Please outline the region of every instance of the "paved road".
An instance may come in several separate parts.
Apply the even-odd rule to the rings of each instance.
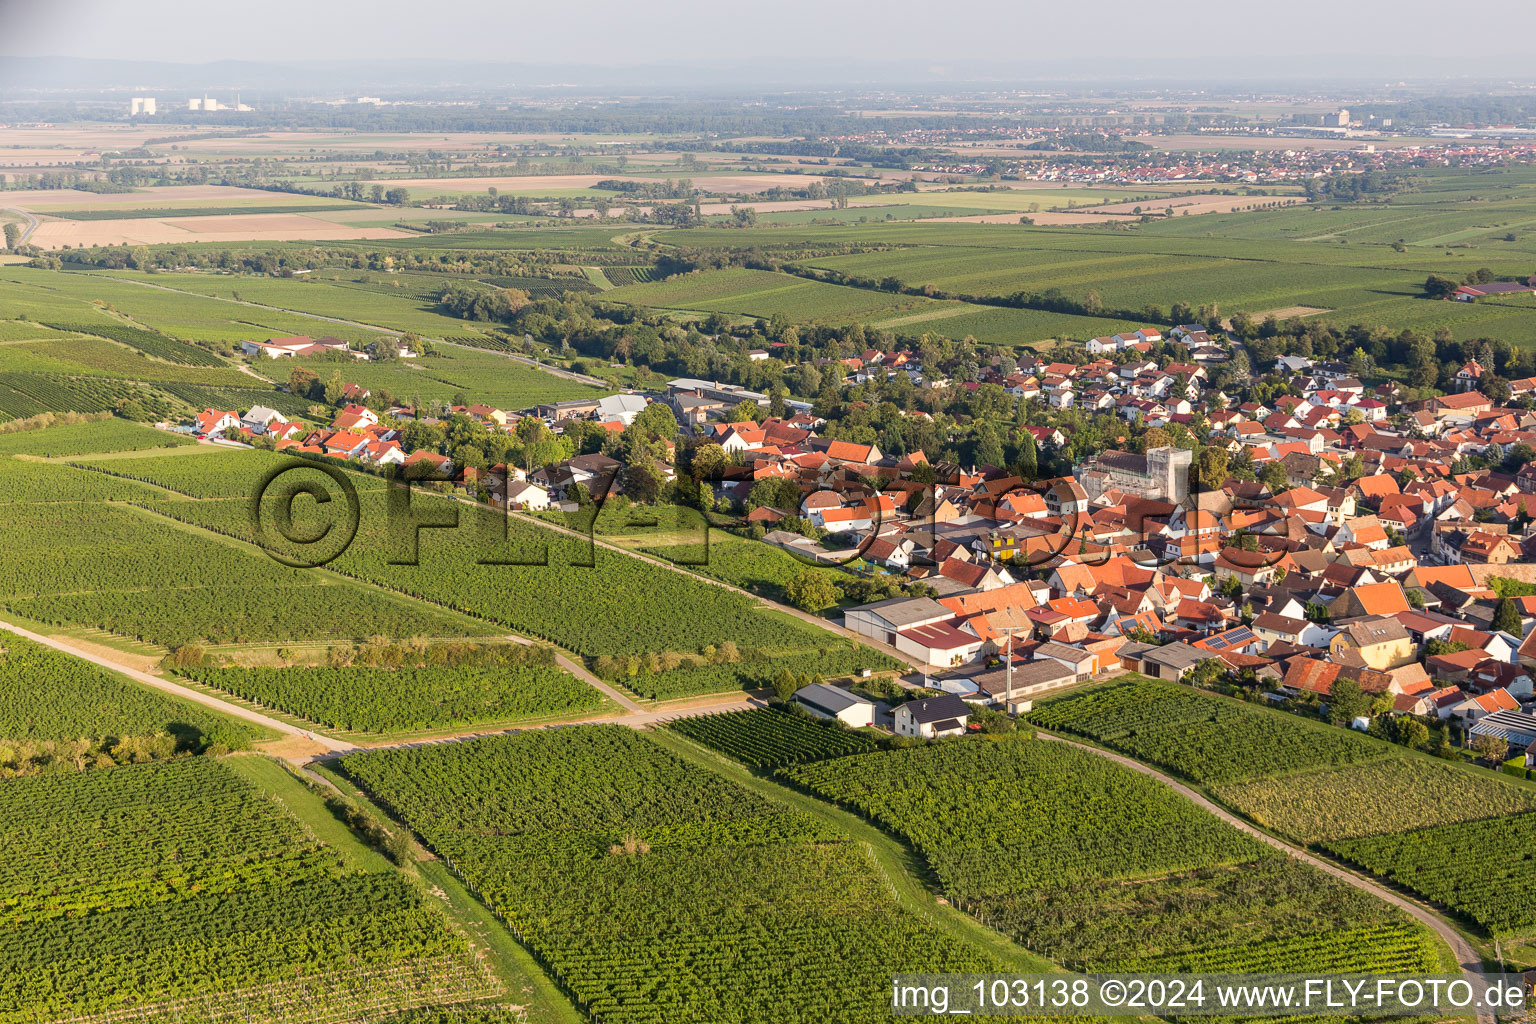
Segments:
[[[0,208],[6,212],[14,213],[25,219],[27,226],[19,238],[17,244],[25,244],[40,223],[36,217],[29,211],[18,208]]]
[[[398,336],[405,332],[376,325],[304,311],[249,301],[189,291],[155,283],[115,277],[115,281],[168,292],[305,317],[324,322],[359,328],[378,333]],[[557,377],[608,390],[614,388],[611,383],[602,379],[553,366],[519,354],[457,343],[438,338],[428,338],[433,343],[463,350],[493,355],[536,368]]]
[[[1039,729],[1036,734],[1043,739],[1064,744],[1116,762],[1137,772],[1157,779],[1187,799],[1231,825],[1291,857],[1327,873],[1406,912],[1435,932],[1449,945],[1467,976],[1479,976],[1484,970],[1484,961],[1463,935],[1432,911],[1402,896],[1393,890],[1330,861],[1320,858],[1263,831],[1218,805],[1196,790],[1132,758],[1068,739]],[[1480,1013],[1477,1020],[1491,1024],[1495,1018],[1491,1013]]]

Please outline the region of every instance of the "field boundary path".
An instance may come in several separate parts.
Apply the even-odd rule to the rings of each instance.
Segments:
[[[157,290],[271,311],[397,336],[407,332],[377,325],[330,316],[308,311],[276,306],[257,302],[195,292],[128,278],[112,278],[112,280]],[[609,381],[546,364],[532,358],[515,353],[463,344],[422,335],[426,340],[462,350],[493,355],[529,366],[558,377],[608,390],[614,387]],[[96,276],[84,271],[87,276]]]
[[[196,704],[267,728],[288,737],[304,739],[325,749],[317,758],[307,755],[287,759],[306,762],[352,752],[432,746],[527,731],[584,724],[619,724],[638,729],[689,717],[765,707],[766,702],[742,692],[725,694],[680,707],[645,708],[562,655],[556,655],[561,667],[608,697],[624,709],[621,715],[580,716],[565,720],[490,728],[467,727],[464,731],[443,735],[393,741],[374,745],[364,745],[342,740],[269,716],[247,705],[234,703],[153,674],[136,670],[53,637],[45,636],[1,620],[1,629]]]
[[[62,653],[76,657],[149,686],[189,701],[265,727],[288,736],[302,737],[335,752],[354,749],[353,745],[302,729],[296,726],[262,714],[250,708],[238,706],[192,689],[187,688],[161,677],[127,667],[59,640],[36,633],[5,621],[0,621],[0,628]]]
[[[1341,880],[1406,912],[1433,931],[1452,949],[1465,974],[1474,977],[1480,976],[1485,968],[1482,958],[1463,935],[1435,912],[1379,883],[1267,833],[1222,807],[1195,789],[1154,768],[1132,758],[1053,734],[1046,730],[1037,730],[1036,735],[1043,740],[1061,743],[1110,760],[1163,783],[1180,795],[1223,821],[1282,853]],[[1480,1024],[1494,1024],[1495,1015],[1484,1009],[1476,1015]]]

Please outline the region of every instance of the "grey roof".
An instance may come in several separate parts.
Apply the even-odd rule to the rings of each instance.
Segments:
[[[793,696],[796,701],[829,715],[835,715],[848,708],[863,705],[872,705],[871,701],[866,700],[838,687],[823,683],[806,686],[797,691]]]
[[[1490,734],[1506,739],[1512,746],[1526,747],[1536,742],[1536,715],[1510,710],[1500,710],[1478,719],[1470,728],[1470,732],[1475,735]]]
[[[1181,641],[1155,648],[1146,652],[1141,656],[1141,660],[1183,671],[1192,667],[1200,661],[1217,656],[1212,652],[1198,648]]]
[[[1070,645],[1052,641],[1047,641],[1039,646],[1034,652],[1035,658],[1066,659],[1075,664],[1091,660],[1094,655],[1084,649]]]
[[[932,599],[918,597],[916,598],[894,598],[855,607],[848,611],[867,611],[876,612],[879,616],[896,627],[907,626],[934,619],[952,617],[952,612]]]
[[[914,721],[920,724],[926,724],[940,722],[946,719],[967,719],[970,709],[962,698],[956,694],[946,693],[939,696],[913,701],[899,706],[898,710],[905,708]]]
[[[1157,645],[1133,641],[1126,641],[1116,652],[1116,657],[1140,659],[1146,652],[1156,649]]]

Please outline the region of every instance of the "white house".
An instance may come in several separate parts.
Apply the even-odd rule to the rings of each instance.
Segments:
[[[241,423],[256,433],[265,433],[270,424],[275,421],[280,424],[286,423],[288,419],[273,409],[258,405],[251,408],[241,419]]]
[[[509,481],[507,487],[507,503],[509,507],[515,507],[535,511],[548,509],[551,505],[547,489],[525,481],[517,482]]]
[[[840,688],[823,683],[811,685],[798,690],[793,697],[795,703],[816,717],[839,721],[851,727],[865,727],[874,725],[875,707],[872,702]]]
[[[208,436],[216,435],[231,427],[238,427],[241,421],[237,414],[231,411],[224,411],[209,409],[196,416],[197,433]]]
[[[904,703],[897,706],[894,712],[894,732],[899,736],[930,738],[959,735],[964,733],[970,709],[962,698],[954,694],[944,694],[939,696]]]

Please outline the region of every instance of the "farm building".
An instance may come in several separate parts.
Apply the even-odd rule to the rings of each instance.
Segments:
[[[823,683],[807,686],[794,693],[793,701],[816,717],[839,721],[851,727],[864,727],[874,725],[875,707],[873,703],[838,687]]]
[[[844,626],[860,635],[891,646],[896,646],[898,632],[903,630],[938,622],[951,618],[954,613],[937,602],[927,598],[894,598],[847,609],[844,614]]]

